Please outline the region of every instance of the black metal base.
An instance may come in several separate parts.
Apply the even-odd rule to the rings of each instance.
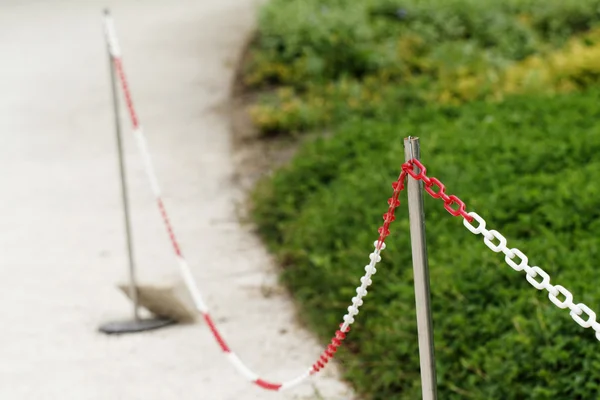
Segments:
[[[120,334],[142,332],[156,329],[168,326],[175,323],[175,321],[168,319],[163,319],[155,318],[153,319],[144,319],[123,321],[109,322],[100,326],[98,331],[108,334]]]

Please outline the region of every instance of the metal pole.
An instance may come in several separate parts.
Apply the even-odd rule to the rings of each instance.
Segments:
[[[157,317],[141,319],[139,315],[139,310],[140,306],[139,302],[140,298],[139,288],[136,279],[136,266],[134,262],[134,253],[133,249],[127,190],[127,184],[125,170],[124,155],[121,131],[118,92],[118,88],[116,76],[115,60],[110,48],[110,41],[107,40],[107,45],[110,73],[115,122],[115,127],[118,155],[121,185],[121,189],[127,245],[130,278],[129,287],[129,296],[133,303],[133,320],[110,322],[103,324],[99,327],[100,331],[107,334],[119,334],[141,332],[164,327],[176,322],[170,319]],[[108,9],[104,9],[104,16],[105,30],[110,18],[110,14]]]
[[[412,252],[416,306],[421,379],[422,385],[422,400],[436,400],[437,396],[434,351],[433,328],[430,303],[430,286],[426,246],[422,181],[418,181],[409,176],[407,186]],[[420,153],[419,138],[408,137],[404,140],[406,161],[413,159],[420,160]]]
[[[118,95],[118,90],[115,71],[114,62],[113,58],[107,46],[110,67],[110,71],[114,112],[116,138],[120,173],[121,189],[127,245],[129,267],[130,283],[130,294],[133,304],[133,312],[135,321],[139,321],[139,311],[135,266],[133,252],[133,247],[131,235],[131,225],[129,213],[129,205],[127,193],[127,184],[125,171],[123,150]],[[105,10],[105,14],[108,15],[108,10]]]

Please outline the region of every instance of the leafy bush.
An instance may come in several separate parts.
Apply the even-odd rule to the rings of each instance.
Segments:
[[[596,265],[600,254],[600,159],[599,90],[550,98],[519,97],[495,105],[477,102],[458,107],[450,106],[408,107],[397,120],[387,123],[352,118],[330,138],[307,143],[291,163],[256,188],[254,216],[263,237],[284,266],[283,277],[304,311],[308,322],[326,340],[340,321],[362,273],[394,181],[403,160],[402,136],[421,136],[422,157],[430,172],[467,203],[467,209],[476,211],[508,238],[510,245],[524,250],[533,265],[540,265],[553,279],[573,291],[576,300],[600,311],[600,273]],[[521,275],[504,264],[503,257],[491,251],[444,210],[438,199],[425,199],[439,393],[440,399],[600,399],[600,345],[591,330],[580,328],[565,311],[550,304],[546,294],[533,289]],[[404,197],[371,289],[340,354],[347,377],[367,399],[420,399],[419,369],[408,223]]]
[[[310,89],[301,95],[292,87],[280,87],[276,91],[264,94],[259,102],[251,106],[249,111],[253,121],[261,127],[261,132],[265,135],[275,134],[285,131],[297,132],[324,125],[358,115],[385,118],[389,115],[397,112],[399,106],[403,104],[419,104],[419,99],[414,97],[410,88],[386,86],[383,78],[368,78],[360,82],[354,79],[340,79],[339,81],[321,85],[309,85]]]
[[[495,95],[503,88],[498,83],[506,69],[515,63],[560,48],[572,35],[590,30],[600,19],[600,0],[362,0],[271,0],[262,10],[257,39],[244,75],[245,84],[255,88],[269,88],[275,85],[292,88],[294,106],[273,94],[257,104],[252,113],[254,121],[265,133],[299,131],[330,124],[338,118],[345,119],[348,113],[373,113],[372,101],[361,96],[365,93],[384,91],[380,98],[396,107],[403,107],[407,103],[426,101],[454,103]],[[347,86],[358,87],[349,93],[343,91]]]
[[[575,37],[562,49],[548,54],[532,56],[507,69],[499,87],[498,94],[507,94],[528,92],[542,94],[569,91],[577,89],[583,89],[598,82],[600,75],[600,30],[596,29],[581,37]]]
[[[461,42],[465,45],[474,45],[479,49],[489,49],[499,58],[507,60],[519,60],[538,51],[539,44],[560,45],[573,34],[589,30],[600,18],[600,0],[555,1],[539,0],[519,1],[475,0],[369,0],[358,2],[347,0],[271,0],[263,10],[260,21],[260,30],[256,48],[257,62],[255,69],[260,70],[263,64],[267,69],[271,63],[291,67],[294,71],[287,74],[275,74],[270,78],[302,86],[308,76],[312,79],[329,79],[347,76],[360,77],[372,72],[388,68],[403,77],[406,72],[406,62],[412,55],[397,51],[399,41],[406,36],[417,37],[428,51],[434,50],[442,43]]]

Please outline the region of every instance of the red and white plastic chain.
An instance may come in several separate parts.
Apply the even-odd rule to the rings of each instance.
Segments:
[[[352,298],[352,304],[347,308],[348,312],[343,318],[343,322],[340,328],[335,334],[327,348],[322,354],[320,358],[312,367],[311,374],[315,373],[322,369],[334,355],[344,338],[346,334],[350,329],[350,325],[354,322],[354,317],[359,313],[359,309],[363,304],[363,298],[368,294],[367,289],[372,283],[371,277],[376,273],[376,264],[381,261],[380,252],[386,248],[385,240],[390,234],[389,226],[395,219],[395,210],[400,204],[399,195],[405,186],[406,172],[402,171],[397,180],[391,185],[394,191],[392,197],[388,199],[388,210],[383,215],[384,224],[378,230],[379,236],[378,240],[374,242],[375,251],[369,255],[371,262],[365,266],[365,275],[360,279],[361,284],[356,290],[356,296]]]
[[[425,183],[425,189],[433,198],[442,198],[445,203],[445,208],[454,216],[462,216],[464,226],[471,232],[477,235],[481,234],[486,246],[496,253],[503,253],[507,264],[516,271],[525,271],[527,281],[534,287],[539,290],[545,289],[548,293],[549,300],[558,307],[562,309],[569,308],[572,319],[583,328],[594,328],[596,338],[600,341],[600,324],[596,320],[596,313],[583,303],[574,303],[572,293],[561,285],[551,285],[550,276],[544,270],[537,266],[529,266],[529,259],[523,252],[516,248],[507,248],[507,239],[497,231],[486,229],[486,221],[475,212],[466,212],[464,203],[455,196],[445,196],[445,186],[435,178],[431,178],[426,175],[427,171],[424,165],[417,160],[413,160],[403,165],[403,169],[412,177]],[[440,189],[436,192],[430,188],[435,185]],[[413,166],[419,168],[418,172],[413,172]],[[479,224],[475,228],[472,224],[473,220]],[[559,294],[565,297],[562,301],[558,298]],[[454,203],[459,208],[451,208]],[[494,244],[494,240],[498,240],[499,244]],[[535,279],[541,276],[541,282]],[[584,314],[586,319],[582,318]]]
[[[146,172],[153,192],[156,197],[159,210],[166,228],[186,286],[190,293],[198,311],[203,317],[220,347],[235,368],[250,381],[265,389],[277,391],[292,388],[324,367],[327,362],[332,358],[345,337],[358,312],[358,308],[364,303],[362,299],[367,293],[366,288],[372,283],[371,277],[376,271],[375,265],[381,260],[380,253],[385,247],[385,239],[390,234],[389,227],[394,218],[395,209],[400,205],[398,198],[401,191],[404,187],[406,173],[402,171],[397,181],[392,185],[394,190],[393,196],[388,200],[388,210],[384,215],[384,223],[379,230],[379,238],[374,244],[375,250],[370,256],[371,262],[365,268],[365,274],[361,279],[361,285],[356,289],[357,295],[352,299],[352,303],[343,319],[340,329],[336,331],[330,343],[315,364],[304,373],[293,379],[284,383],[272,383],[262,379],[256,374],[243,364],[241,360],[229,347],[211,318],[208,308],[203,299],[181,250],[177,240],[161,196],[161,192],[142,128],[135,110],[130,90],[124,70],[114,24],[110,15],[105,15],[105,32],[108,45],[121,86],[139,149],[143,157]]]

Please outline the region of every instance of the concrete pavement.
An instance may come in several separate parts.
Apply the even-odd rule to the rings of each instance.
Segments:
[[[0,12],[0,297],[1,301],[0,356],[0,399],[205,399],[209,400],[258,399],[349,399],[347,387],[338,381],[333,366],[300,388],[285,394],[268,393],[245,382],[225,360],[205,324],[173,327],[143,334],[109,338],[96,332],[100,323],[129,317],[130,305],[114,285],[127,274],[106,56],[102,33],[101,9],[111,5],[135,100],[163,188],[164,199],[185,253],[213,314],[234,350],[267,380],[291,379],[311,365],[323,349],[310,334],[297,325],[293,304],[280,290],[265,298],[265,288],[277,287],[273,264],[258,240],[236,221],[235,200],[241,196],[233,181],[228,115],[221,110],[227,104],[236,58],[254,22],[255,5],[252,0],[149,1],[4,0]],[[176,279],[178,270],[129,131],[129,122],[123,113],[136,256],[142,281],[167,283]]]

